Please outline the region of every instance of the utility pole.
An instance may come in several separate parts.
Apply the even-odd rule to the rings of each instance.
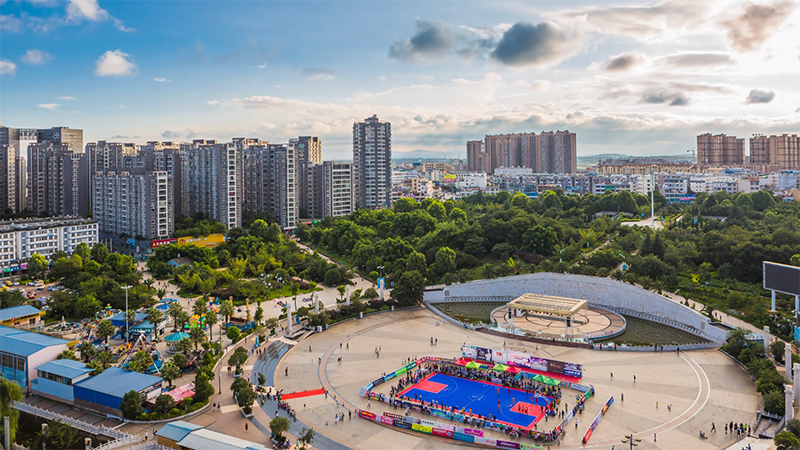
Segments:
[[[654,227],[655,220],[654,211],[654,200],[655,180],[654,171],[651,170],[650,176],[651,192],[651,227]]]
[[[129,332],[130,326],[128,312],[128,290],[132,288],[133,287],[129,285],[127,286],[123,286],[120,288],[125,290],[126,302],[125,318],[126,324],[126,344],[129,344]]]

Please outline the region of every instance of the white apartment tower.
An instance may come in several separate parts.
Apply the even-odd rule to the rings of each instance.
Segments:
[[[164,239],[171,237],[174,230],[173,178],[165,171],[154,171],[138,173],[131,173],[126,171],[96,172],[93,177],[93,213],[101,232],[132,237],[143,237],[147,240]]]
[[[355,211],[352,181],[353,177],[352,163],[339,161],[326,161],[321,164],[316,165],[309,169],[309,190],[313,192],[308,207],[311,218],[317,218],[321,219],[330,216],[336,217],[345,216]]]
[[[353,158],[354,192],[357,206],[362,208],[375,209],[391,207],[391,124],[387,122],[381,122],[376,114],[362,122],[353,123]]]
[[[225,143],[219,144],[214,141],[196,140],[190,145],[182,145],[186,161],[182,168],[182,181],[185,187],[187,204],[184,208],[187,215],[201,213],[222,223],[229,229],[241,226],[241,203],[242,177],[241,152],[235,143]]]

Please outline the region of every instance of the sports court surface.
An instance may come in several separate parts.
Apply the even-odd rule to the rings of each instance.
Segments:
[[[466,412],[471,409],[474,414],[485,416],[495,415],[498,421],[525,429],[530,429],[544,416],[543,407],[552,402],[551,398],[543,396],[535,396],[524,391],[516,389],[503,387],[496,384],[480,381],[469,380],[438,373],[434,373],[417,383],[406,388],[400,395],[420,399],[426,402],[434,400],[448,407],[464,408]]]

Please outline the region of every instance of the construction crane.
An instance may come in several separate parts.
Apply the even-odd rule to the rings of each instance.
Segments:
[[[687,153],[691,152],[692,154],[692,163],[695,164],[697,163],[696,159],[695,148],[694,146],[693,148],[686,151]]]

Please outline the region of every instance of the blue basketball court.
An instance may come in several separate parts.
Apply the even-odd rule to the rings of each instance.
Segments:
[[[530,429],[544,416],[544,408],[553,401],[550,397],[536,396],[521,390],[503,387],[492,383],[464,379],[442,374],[436,373],[431,375],[414,385],[410,386],[400,393],[404,396],[428,402],[435,400],[439,404],[467,411],[471,409],[473,414],[478,414],[485,417],[492,415],[496,416],[498,421],[525,429]]]

